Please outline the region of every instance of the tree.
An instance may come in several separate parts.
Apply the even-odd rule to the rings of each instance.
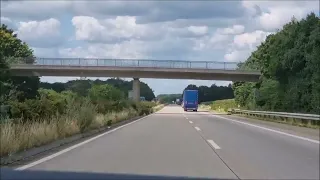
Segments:
[[[90,98],[93,102],[104,101],[116,101],[124,99],[124,95],[122,91],[118,89],[111,85],[105,84],[103,85],[93,85],[91,89],[89,89],[88,93]]]
[[[88,94],[88,90],[94,85],[103,85],[108,84],[113,86],[117,88],[123,92],[125,98],[128,94],[128,91],[132,89],[132,81],[125,81],[121,79],[113,79],[113,78],[105,81],[101,80],[98,79],[93,81],[91,80],[75,80],[69,81],[65,83],[46,83],[44,82],[40,83],[40,87],[46,89],[52,89],[58,92],[69,90],[77,93],[78,95],[83,96],[87,96]],[[154,99],[155,97],[153,90],[145,83],[141,82],[140,87],[140,92],[141,96],[145,97],[146,100],[150,101]]]
[[[6,25],[2,24],[0,28],[0,84],[2,101],[6,101],[8,99],[8,95],[11,89],[15,89],[21,92],[17,98],[22,101],[26,98],[33,98],[37,96],[38,85],[39,83],[39,78],[35,77],[14,77],[10,75],[9,69],[10,63],[14,62],[19,58],[27,58],[33,60],[33,50],[29,48],[26,43],[17,38],[17,34],[14,34],[13,30],[9,29]]]
[[[77,93],[78,95],[83,96],[87,96],[88,94],[88,90],[91,88],[92,84],[91,80],[72,80],[67,82],[65,88],[66,86],[66,90],[69,90]]]
[[[196,85],[190,84],[183,90],[198,90],[198,99],[199,103],[212,101],[226,99],[230,99],[234,98],[233,91],[231,84],[230,84],[227,86],[217,86],[214,84],[209,87],[207,86],[201,86],[197,87]],[[157,96],[157,100],[158,98],[160,102],[165,103],[169,103],[176,100],[177,99],[182,99],[183,97],[183,93],[181,94],[162,94]]]
[[[211,101],[226,99],[230,99],[234,98],[233,91],[231,85],[225,86],[217,86],[214,84],[213,84],[209,87],[205,86],[201,86],[197,87],[196,85],[189,84],[185,89],[186,90],[198,90],[198,99],[199,103]]]
[[[61,92],[66,90],[65,83],[55,82],[57,83],[51,83],[53,84],[45,82],[40,82],[39,87],[45,89],[51,89],[55,91],[60,93]]]
[[[274,34],[268,36],[264,42],[250,55],[246,62],[238,65],[239,69],[257,69],[261,71],[262,77],[258,83],[253,83],[235,82],[233,86],[236,102],[250,109],[257,109],[294,112],[309,113],[320,113],[320,36],[320,19],[313,12],[299,22],[294,17],[292,21],[283,26],[282,30]]]
[[[157,99],[162,103],[172,103],[172,101],[176,101],[176,99],[180,99],[182,98],[182,94],[161,94],[157,96]]]
[[[140,82],[140,94],[143,98],[144,96],[147,101],[152,101],[155,97],[153,90],[145,83],[144,82]]]

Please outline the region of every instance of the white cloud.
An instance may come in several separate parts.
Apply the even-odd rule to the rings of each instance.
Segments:
[[[228,52],[224,55],[224,59],[227,61],[240,61],[242,62],[246,60],[250,55],[252,51],[256,50],[256,47],[261,44],[260,43],[264,41],[269,34],[271,34],[270,32],[266,32],[258,30],[259,31],[254,31],[249,33],[245,33],[237,35],[234,36],[233,42],[228,49]]]
[[[197,51],[210,50],[215,49],[219,49],[221,50],[226,49],[227,45],[232,42],[232,36],[230,36],[234,31],[232,33],[230,32],[231,28],[218,28],[217,30],[208,35],[201,38],[197,39],[194,40],[193,50]]]
[[[76,40],[90,40],[88,41],[98,40],[102,38],[103,34],[103,32],[107,33],[107,32],[104,26],[101,25],[98,20],[93,17],[83,16],[77,16],[72,18],[72,23],[75,27],[76,29],[75,34]]]
[[[252,18],[252,23],[257,23],[262,30],[273,31],[277,29],[281,29],[282,26],[290,21],[293,16],[299,20],[306,16],[309,12],[319,12],[319,1],[242,1],[242,4],[246,9],[249,14],[257,14],[253,20]]]
[[[0,21],[1,19],[1,23],[7,24],[5,23],[11,23],[12,22],[10,18],[6,17],[1,17]]]
[[[32,47],[32,48],[34,51],[35,56],[43,58],[50,58],[59,57],[58,50],[57,48],[46,48]]]
[[[113,42],[128,40],[128,39],[147,40],[151,38],[155,38],[159,35],[161,35],[160,31],[164,30],[160,27],[156,28],[148,25],[141,25],[136,23],[136,18],[128,16],[118,16],[114,18],[110,18],[101,20],[95,19],[97,18],[86,16],[77,16],[72,18],[72,22],[76,29],[76,39],[79,40],[98,42],[115,43]]]
[[[136,17],[126,16],[118,16],[113,18],[101,19],[97,19],[93,17],[85,16],[77,16],[72,18],[72,22],[76,30],[76,40],[82,40],[96,43],[99,42],[108,43],[112,43],[124,41],[132,39],[136,40],[147,41],[158,41],[162,40],[166,38],[177,38],[175,37],[191,38],[200,37],[206,35],[209,30],[207,26],[189,26],[188,28],[180,27],[174,27],[169,23],[138,24],[136,22]]]
[[[304,9],[297,7],[293,8],[279,8],[275,7],[273,8],[269,8],[270,12],[264,13],[259,17],[258,18],[260,24],[262,28],[263,28],[266,30],[272,30],[279,29],[285,24],[289,22],[293,16],[293,15],[298,19],[302,19],[303,16],[304,18]]]
[[[238,48],[248,48],[251,50],[252,50],[263,41],[264,41],[267,36],[272,33],[269,32],[259,31],[260,30],[249,33],[245,33],[238,35],[235,36],[233,41],[234,45]]]
[[[218,44],[226,42],[228,40],[228,36],[223,34],[218,33],[214,33],[212,37],[211,37],[209,42],[213,44]]]
[[[188,30],[197,35],[203,35],[207,33],[208,31],[208,27],[206,26],[190,26],[189,25]]]
[[[36,21],[20,22],[19,25],[18,30],[15,32],[17,33],[19,38],[20,38],[24,41],[27,41],[30,45],[35,47],[52,46],[56,45],[61,42],[60,41],[60,25],[61,25],[59,20],[52,18],[42,21]]]
[[[250,50],[234,50],[230,52],[226,54],[225,53],[224,59],[227,61],[240,62],[238,61],[243,62],[250,56],[251,52]]]
[[[232,41],[233,36],[239,34],[243,33],[245,28],[243,25],[239,25],[237,24],[230,27],[222,28],[218,28],[213,32],[210,34],[199,39],[194,40],[195,44],[194,42],[193,50],[198,51],[206,49],[207,50],[218,49],[222,50],[227,48]]]
[[[145,50],[144,45],[141,41],[129,40],[131,41],[126,41],[122,43],[114,44],[104,44],[100,43],[96,44],[90,44],[89,46],[85,47],[68,48],[60,49],[59,52],[60,56],[65,57],[73,57],[78,58],[82,57],[87,58],[110,58],[129,59],[142,58],[146,58]]]
[[[240,34],[244,32],[245,27],[242,25],[234,25],[230,28],[231,27],[220,29],[218,29],[218,31],[219,33],[228,35],[229,34],[233,35],[236,34]]]

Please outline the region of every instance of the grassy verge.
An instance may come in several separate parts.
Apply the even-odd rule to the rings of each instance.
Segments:
[[[162,104],[158,104],[160,105],[157,105],[152,108],[153,112],[155,112],[160,110],[166,105]]]
[[[283,118],[277,117],[271,118],[256,116],[251,116],[240,114],[232,114],[234,115],[242,117],[245,117],[258,120],[273,122],[278,123],[291,125],[295,126],[304,127],[315,129],[320,129],[320,125],[319,121],[303,120],[296,119],[290,118]]]
[[[213,110],[211,107],[211,105],[201,104],[199,106],[199,110],[213,112],[214,113],[218,113],[219,115],[219,113],[224,114],[228,113],[226,112],[225,111],[221,109]]]
[[[29,121],[24,123],[20,123],[16,121],[10,121],[0,124],[0,140],[1,144],[0,149],[0,157],[6,156],[35,147],[41,146],[59,139],[63,139],[63,138],[90,130],[106,126],[109,126],[115,123],[132,118],[142,115],[145,115],[161,109],[164,105],[157,105],[159,106],[150,107],[150,111],[142,114],[136,110],[132,108],[125,109],[117,112],[109,112],[105,114],[97,114],[93,106],[83,106],[79,108],[75,108],[66,114],[50,118],[45,120],[41,119],[42,120]]]
[[[224,100],[221,100],[213,101],[211,105],[211,109],[217,112],[222,112],[226,113],[227,112],[229,108],[235,108],[237,107],[236,103],[234,99],[228,99]]]
[[[274,117],[270,117],[252,116],[236,114],[232,114],[234,115],[244,117],[251,118],[259,120],[274,122],[278,123],[291,125],[295,126],[311,128],[316,129],[320,129],[320,121],[301,120],[297,119],[288,118]],[[200,107],[201,109],[208,110],[215,112],[222,113],[227,113],[229,108],[237,108],[237,106],[234,100],[235,99],[229,99],[225,100],[219,100],[212,102],[211,106],[210,106],[207,104],[201,104]]]
[[[206,104],[200,104],[199,107],[200,111],[201,110],[211,111],[211,106]]]

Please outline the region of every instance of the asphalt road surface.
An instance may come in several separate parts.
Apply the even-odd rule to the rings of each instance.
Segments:
[[[147,175],[159,175],[237,179],[319,179],[319,141],[311,137],[299,136],[292,133],[245,121],[226,115],[214,115],[207,112],[184,112],[180,106],[170,105],[154,114],[111,132],[102,135],[62,151],[21,167],[20,170],[28,169],[33,170],[60,171],[112,173]]]

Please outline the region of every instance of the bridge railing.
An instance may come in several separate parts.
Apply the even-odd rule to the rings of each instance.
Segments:
[[[318,124],[320,121],[320,115],[316,114],[311,114],[295,113],[281,112],[263,111],[253,111],[247,110],[233,109],[229,109],[228,112],[230,114],[241,114],[251,116],[259,116],[265,118],[272,118],[289,119],[307,120],[317,121]]]
[[[18,58],[14,61],[13,65],[22,64],[29,64],[47,66],[94,66],[129,67],[142,67],[165,68],[179,68],[202,69],[207,69],[228,70],[236,70],[238,62],[230,62],[208,61],[188,61],[166,60],[161,60],[127,59],[107,59],[85,58],[31,58],[33,59],[27,58]]]

